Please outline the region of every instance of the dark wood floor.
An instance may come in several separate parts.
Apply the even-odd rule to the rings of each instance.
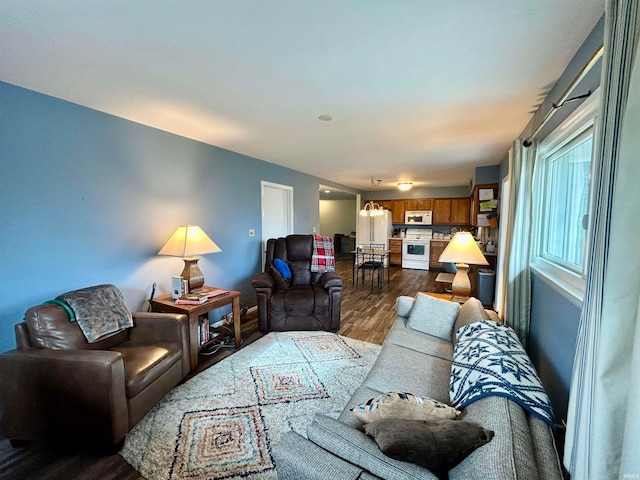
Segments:
[[[352,283],[351,255],[337,257],[336,270],[344,276],[344,284],[340,334],[355,339],[381,344],[385,337],[395,317],[394,311],[395,299],[402,294],[412,296],[419,291],[443,292],[448,285],[435,281],[438,271],[404,270],[397,266],[389,269],[389,284],[386,275],[383,288],[379,291],[375,285],[372,291],[369,277],[356,288]],[[96,480],[137,480],[143,478],[118,455],[87,451],[78,446],[66,445],[53,445],[46,443],[34,442],[24,447],[13,449],[8,440],[0,439],[0,480],[48,480],[57,479]],[[257,318],[255,312],[250,312],[243,318],[242,327],[243,347],[263,336],[257,328]],[[201,356],[200,371],[218,362],[235,351],[225,348],[213,355]]]

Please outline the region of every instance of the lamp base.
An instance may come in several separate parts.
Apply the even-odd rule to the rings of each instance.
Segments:
[[[457,271],[453,279],[452,284],[451,290],[453,295],[460,296],[470,296],[471,292],[471,286],[469,278],[467,273],[468,265],[463,263],[456,264]]]
[[[183,259],[185,263],[185,265],[181,275],[184,280],[187,280],[190,292],[203,286],[204,284],[204,276],[199,267],[197,263],[199,259],[198,257],[188,257]]]

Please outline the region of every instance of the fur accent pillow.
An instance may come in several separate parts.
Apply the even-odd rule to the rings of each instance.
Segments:
[[[479,447],[491,441],[494,435],[494,431],[486,430],[480,425],[462,420],[456,421],[434,417],[430,417],[426,420],[407,420],[383,419],[365,425],[365,432],[374,439],[383,454],[400,461],[409,462],[423,466],[441,475],[453,468]]]
[[[385,418],[418,420],[427,418],[431,416],[450,419],[455,419],[460,413],[459,411],[450,406],[431,398],[414,395],[409,393],[395,392],[387,392],[351,409],[352,412],[361,422],[366,423]]]
[[[459,307],[458,303],[436,298],[420,292],[416,294],[416,300],[407,320],[407,327],[446,340],[451,341],[452,329],[458,313]]]
[[[289,288],[290,284],[290,278],[284,278],[278,269],[273,265],[271,265],[270,269],[278,290],[285,290]]]

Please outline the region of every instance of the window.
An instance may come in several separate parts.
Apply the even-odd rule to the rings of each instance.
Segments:
[[[543,215],[545,219],[542,234],[541,255],[548,260],[563,266],[581,275],[584,261],[585,227],[583,220],[587,214],[588,204],[590,168],[593,142],[593,128],[589,128],[586,132],[570,141],[566,146],[546,158],[547,168]]]
[[[587,232],[590,203],[590,186],[594,141],[596,133],[595,122],[600,97],[596,92],[586,101],[561,125],[541,143],[538,153],[534,177],[535,199],[534,251],[531,267],[564,293],[581,303],[584,292],[585,253],[587,248]]]

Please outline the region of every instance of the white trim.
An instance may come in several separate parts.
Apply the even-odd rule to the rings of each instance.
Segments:
[[[265,238],[264,217],[265,219],[265,202],[264,197],[265,191],[265,187],[281,190],[286,194],[286,211],[284,214],[284,218],[287,224],[285,230],[287,230],[280,235],[285,236],[293,233],[294,216],[293,207],[293,187],[291,186],[261,180],[261,207],[262,251],[262,266],[264,267],[266,256],[266,245],[268,238]]]
[[[586,270],[586,252],[589,247],[588,240],[585,246],[584,264],[580,273],[573,272],[543,257],[541,253],[541,228],[543,224],[542,197],[543,192],[546,187],[546,162],[536,161],[534,176],[534,212],[533,217],[534,231],[532,237],[532,254],[530,264],[532,270],[552,288],[581,309],[586,285],[584,274]],[[574,112],[557,128],[541,142],[537,154],[537,158],[541,159],[559,151],[574,139],[589,129],[593,128],[593,144],[597,141],[598,132],[596,127],[600,104],[600,90],[598,89]],[[592,213],[592,184],[589,188],[588,215]],[[587,229],[586,239],[589,239],[590,224]],[[591,172],[593,172],[595,162],[591,160]]]
[[[598,89],[591,94],[589,98],[582,103],[569,117],[543,140],[540,143],[538,150],[538,156],[545,156],[551,153],[555,149],[559,148],[571,138],[577,135],[582,131],[587,129],[595,123],[595,119],[599,113],[600,101],[600,89]]]
[[[502,201],[500,206],[499,226],[498,253],[496,275],[496,287],[494,299],[494,309],[502,319],[504,315],[504,311],[507,288],[507,273],[505,268],[507,257],[506,247],[507,241],[507,230],[510,226],[508,223],[508,213],[510,200],[509,197],[509,188],[511,176],[509,173],[501,180],[501,195]]]
[[[559,267],[544,260],[531,265],[532,271],[555,291],[575,305],[582,308],[585,288],[586,283],[584,279],[567,270],[564,271]]]

